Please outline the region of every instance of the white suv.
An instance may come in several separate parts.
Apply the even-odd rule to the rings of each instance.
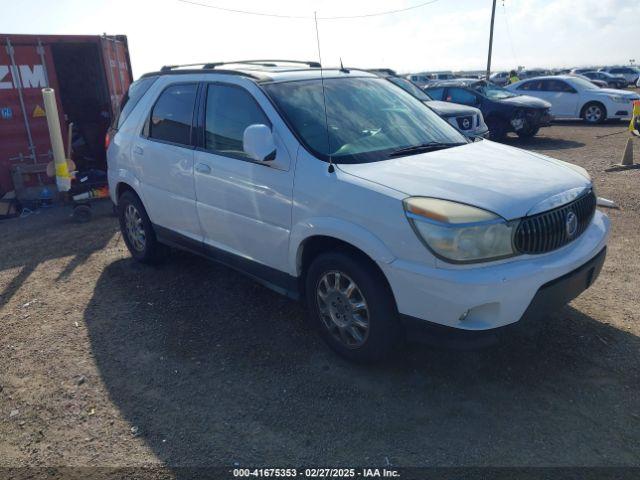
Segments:
[[[563,305],[591,285],[604,263],[609,226],[608,218],[598,210],[592,183],[584,169],[552,158],[484,140],[471,142],[414,97],[375,75],[358,70],[305,68],[255,61],[231,65],[209,64],[200,69],[168,67],[134,82],[108,140],[108,174],[112,200],[117,204],[123,236],[135,260],[156,262],[169,244],[224,263],[293,298],[306,300],[311,316],[328,344],[342,355],[361,362],[385,357],[405,338],[413,339],[422,330],[473,332],[491,330]]]

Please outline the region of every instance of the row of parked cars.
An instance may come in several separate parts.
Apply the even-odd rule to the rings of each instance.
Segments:
[[[626,88],[629,86],[636,86],[640,87],[640,69],[630,66],[622,66],[624,67],[578,68],[552,71],[539,69],[525,70],[520,71],[517,75],[521,80],[537,77],[555,75],[571,75],[582,76],[587,78],[600,87],[620,88]],[[493,73],[490,77],[491,82],[497,85],[506,86],[509,82],[509,72],[504,71]]]
[[[482,108],[502,109],[509,127],[521,131],[549,122],[549,103],[483,82],[460,82],[429,88],[425,96],[391,72],[339,68],[322,69],[314,62],[251,61],[167,67],[147,74],[131,85],[107,139],[109,191],[117,209],[123,238],[134,259],[144,263],[159,262],[169,246],[183,249],[235,268],[280,293],[305,301],[311,322],[334,350],[355,362],[378,360],[397,350],[404,340],[451,338],[451,334],[472,342],[520,319],[538,317],[569,302],[595,281],[605,260],[609,223],[606,215],[596,209],[597,200],[589,174],[583,168],[536,153],[464,135],[464,118],[479,126]],[[273,323],[274,336],[283,332]]]

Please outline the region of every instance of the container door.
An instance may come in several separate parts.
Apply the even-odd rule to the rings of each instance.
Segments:
[[[20,36],[0,36],[0,194],[14,189],[14,183],[10,171],[19,164],[26,173],[17,178],[15,188],[19,190],[52,182],[43,174],[37,172],[51,160],[49,136],[42,98],[41,88],[50,86],[57,90],[54,67],[49,47],[32,37],[27,40]],[[63,135],[66,135],[66,125],[63,121],[63,111],[58,97],[57,99]]]
[[[108,87],[111,101],[112,115],[119,111],[120,102],[123,96],[126,92],[132,80],[130,69],[128,48],[126,42],[115,37],[109,36],[101,36],[101,44]]]

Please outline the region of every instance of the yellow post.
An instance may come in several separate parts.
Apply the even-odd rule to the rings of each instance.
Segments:
[[[633,101],[633,106],[632,117],[629,126],[629,131],[637,136],[640,136],[640,131],[639,133],[640,127],[637,125],[640,125],[640,100]]]
[[[58,191],[62,192],[70,190],[71,181],[64,150],[64,145],[62,136],[54,90],[50,88],[43,88],[42,91],[45,110],[52,148],[53,156],[55,167],[56,183]]]

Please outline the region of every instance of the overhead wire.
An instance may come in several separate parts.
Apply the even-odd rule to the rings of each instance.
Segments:
[[[416,9],[438,2],[440,0],[430,0],[408,7],[398,9],[379,12],[375,12],[356,15],[345,15],[337,16],[317,17],[297,15],[282,14],[245,10],[218,6],[193,0],[176,0],[182,3],[233,13],[267,17],[289,19],[305,19],[328,20],[338,20],[366,18],[381,16],[400,13]]]

